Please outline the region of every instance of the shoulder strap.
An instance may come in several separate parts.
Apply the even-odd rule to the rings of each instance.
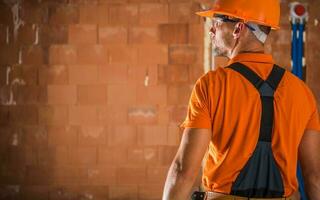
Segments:
[[[239,72],[241,74],[249,81],[255,86],[258,91],[261,85],[264,81],[253,71],[249,68],[241,63],[237,62],[238,63],[234,63],[227,67],[233,69],[235,71]]]
[[[266,81],[260,78],[256,73],[246,66],[240,63],[234,63],[226,68],[232,69],[238,72],[245,77],[248,81],[252,83],[258,91],[259,91],[262,105],[262,113],[261,117],[260,126],[259,141],[263,141],[270,142],[272,137],[272,132],[274,120],[274,107],[273,103],[274,99],[274,94],[285,72],[284,69],[276,65],[273,66],[273,68]]]
[[[285,69],[282,68],[276,65],[274,65],[273,68],[266,81],[273,89],[275,91],[277,88],[282,78],[285,73]]]

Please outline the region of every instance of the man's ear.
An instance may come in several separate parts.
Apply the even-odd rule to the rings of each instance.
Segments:
[[[243,31],[244,31],[245,27],[245,24],[241,22],[240,22],[238,23],[237,23],[233,32],[233,35],[234,39],[238,39]]]

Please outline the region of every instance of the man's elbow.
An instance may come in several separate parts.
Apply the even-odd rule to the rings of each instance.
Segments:
[[[199,169],[195,169],[189,166],[188,167],[184,166],[179,162],[174,162],[173,165],[174,174],[179,178],[177,179],[181,179],[181,181],[187,182],[191,182],[193,183],[197,176],[198,170]]]

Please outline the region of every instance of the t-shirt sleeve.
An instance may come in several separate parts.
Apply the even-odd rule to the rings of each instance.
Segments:
[[[211,129],[211,125],[212,121],[210,117],[209,106],[208,84],[207,83],[204,77],[203,77],[199,79],[198,79],[192,91],[191,96],[189,100],[187,115],[184,121],[180,126],[180,127],[185,128],[187,127],[192,128],[202,128]]]
[[[310,90],[309,90],[311,94],[310,97],[311,95],[311,100],[312,110],[309,120],[307,124],[306,129],[313,130],[315,130],[320,131],[320,124],[318,108],[317,107],[317,103],[314,96]]]

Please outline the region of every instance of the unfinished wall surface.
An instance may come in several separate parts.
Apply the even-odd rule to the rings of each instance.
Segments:
[[[164,181],[169,166],[178,147],[181,131],[178,126],[185,117],[188,99],[194,83],[203,73],[203,20],[193,14],[200,9],[202,3],[209,5],[211,1],[172,0],[2,0],[0,6],[0,199],[64,200],[87,199],[161,199]],[[319,25],[314,24],[315,19],[320,18],[318,1],[307,1],[310,6],[310,21],[307,38],[307,82],[314,92],[320,103],[320,89],[318,59],[320,54]],[[273,44],[269,46],[280,65],[290,66],[290,27],[288,19],[288,1],[282,1],[282,30],[272,35]]]

